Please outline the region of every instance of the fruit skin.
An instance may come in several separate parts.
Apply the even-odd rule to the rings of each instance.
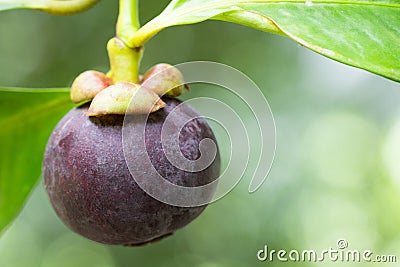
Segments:
[[[125,161],[122,146],[122,133],[123,115],[109,115],[101,117],[86,117],[87,104],[69,112],[57,125],[48,142],[43,163],[43,174],[45,186],[51,202],[60,219],[72,230],[90,239],[104,244],[125,245],[141,245],[161,238],[170,234],[186,225],[194,219],[204,210],[206,206],[194,207],[176,207],[157,201],[142,190],[131,176]],[[161,144],[161,130],[163,122],[172,109],[181,102],[175,99],[163,98],[167,105],[162,109],[149,115],[149,119],[146,128],[146,145],[150,159],[158,172],[172,183],[187,186],[204,185],[218,178],[220,170],[220,160],[218,152],[213,163],[207,168],[202,171],[194,173],[187,172],[178,169],[169,163],[164,154]],[[196,160],[199,156],[198,143],[204,138],[211,138],[216,143],[214,135],[205,120],[200,118],[190,121],[181,131],[179,140],[182,153],[189,159]]]

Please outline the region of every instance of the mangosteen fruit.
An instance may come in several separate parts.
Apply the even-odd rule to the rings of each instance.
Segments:
[[[205,209],[206,204],[192,207],[176,206],[161,202],[142,190],[129,170],[124,154],[122,137],[123,127],[135,127],[135,125],[124,126],[124,115],[109,115],[94,117],[87,117],[89,103],[70,110],[58,124],[51,135],[46,148],[42,169],[45,187],[51,202],[59,218],[73,231],[87,238],[104,244],[134,246],[148,243],[172,234],[192,221]],[[187,108],[179,109],[181,101],[173,98],[163,98],[165,107],[148,115],[144,128],[147,153],[153,166],[162,177],[171,183],[187,187],[200,186],[208,184],[218,178],[220,171],[220,159],[218,150],[213,162],[206,168],[193,172],[181,169],[170,163],[165,154],[169,142],[161,143],[163,122],[173,110],[176,116],[186,117]],[[194,161],[200,157],[199,144],[205,138],[211,139],[217,144],[214,134],[205,120],[200,115],[185,124],[182,128],[176,129],[179,133],[179,151],[188,159]],[[139,175],[142,181],[150,172],[144,169]],[[142,166],[140,158],[133,163]],[[210,190],[210,200],[215,190]],[[132,140],[134,149],[136,140]]]

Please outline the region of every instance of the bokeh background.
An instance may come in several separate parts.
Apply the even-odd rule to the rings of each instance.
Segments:
[[[275,162],[267,180],[256,193],[250,194],[246,191],[251,177],[244,177],[239,185],[223,199],[209,206],[201,216],[188,226],[161,242],[137,248],[109,247],[89,241],[71,232],[60,222],[51,208],[40,180],[17,220],[0,237],[0,267],[53,267],[192,266],[201,267],[272,266],[291,265],[278,262],[259,262],[255,254],[266,245],[271,249],[299,250],[308,249],[322,250],[331,247],[336,248],[338,238],[346,238],[350,249],[370,249],[376,254],[395,254],[400,261],[400,114],[400,85],[375,75],[340,64],[311,52],[288,39],[232,24],[212,21],[195,25],[174,27],[161,32],[147,44],[142,66],[143,71],[160,61],[175,64],[195,60],[210,60],[230,65],[242,71],[257,83],[268,100],[275,118],[277,131],[277,148]],[[19,10],[0,13],[0,84],[6,86],[47,87],[68,85],[78,73],[88,69],[107,71],[108,66],[105,45],[108,39],[114,35],[118,1],[102,1],[99,5],[85,13],[68,17],[58,17],[34,11]],[[140,2],[142,23],[159,13],[168,1],[164,0],[149,0]],[[344,263],[326,263],[292,263],[298,266],[362,266],[366,264]],[[187,94],[185,98],[196,96],[198,88]],[[220,144],[225,147],[224,136],[220,135]],[[399,266],[387,263],[381,266]]]

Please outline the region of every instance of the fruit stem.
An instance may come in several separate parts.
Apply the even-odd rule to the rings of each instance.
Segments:
[[[116,37],[109,40],[107,45],[108,55],[109,53],[110,66],[111,70],[110,75],[114,83],[121,82],[128,82],[139,83],[139,66],[143,53],[143,49],[139,48],[133,49],[126,46],[123,41]]]
[[[140,26],[138,15],[138,0],[120,0],[119,5],[119,14],[117,24],[117,37],[127,44],[127,40],[137,32]]]
[[[107,47],[110,63],[110,76],[114,83],[119,82],[128,82],[139,83],[139,67],[143,52],[143,47],[130,48],[126,45],[126,41],[132,36],[135,35],[139,27],[138,10],[138,0],[120,0],[119,5],[119,13],[116,30],[117,32],[117,36],[113,38],[108,42]]]

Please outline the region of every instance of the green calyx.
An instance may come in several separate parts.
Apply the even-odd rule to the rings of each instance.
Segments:
[[[156,111],[165,106],[165,103],[161,100],[157,94],[152,91],[143,88],[136,84],[128,82],[120,82],[106,88],[96,95],[91,104],[88,111],[88,116],[99,116],[111,114],[123,115],[128,114],[148,114]]]
[[[185,83],[184,78],[181,72],[177,68],[165,63],[161,63],[156,65],[151,68],[144,74],[142,82],[142,86],[148,89],[153,91],[161,96],[165,95],[171,97],[176,97],[182,94],[185,87]]]
[[[116,76],[114,71],[108,76],[105,74],[94,70],[86,71],[81,74],[76,78],[71,87],[71,100],[75,103],[79,103],[91,101],[88,116],[102,116],[110,114],[116,114],[120,115],[127,114],[146,114],[157,111],[165,106],[165,103],[161,100],[161,96],[176,97],[182,94],[186,85],[185,84],[182,73],[175,67],[165,63],[161,63],[154,66],[146,72],[141,81],[137,83],[127,80],[116,80],[115,77],[123,78],[124,77],[132,77],[127,68],[121,68],[123,71]]]
[[[108,77],[103,73],[93,70],[89,70],[91,71],[86,71],[80,74],[74,81],[71,87],[70,93],[71,99],[74,103],[79,103],[89,101],[91,100],[101,91],[113,84],[112,79]]]

